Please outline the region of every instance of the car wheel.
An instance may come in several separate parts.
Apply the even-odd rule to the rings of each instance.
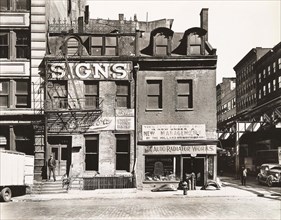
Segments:
[[[6,187],[2,189],[1,192],[1,200],[4,200],[2,201],[7,202],[11,200],[12,194],[10,188]]]
[[[272,177],[269,177],[267,181],[267,184],[270,188],[273,184],[273,182]]]

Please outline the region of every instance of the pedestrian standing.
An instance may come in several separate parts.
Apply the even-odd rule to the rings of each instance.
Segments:
[[[56,165],[56,161],[53,157],[51,154],[49,161],[48,159],[49,174],[49,179],[50,181],[51,173],[53,173],[53,178],[55,182],[56,180],[55,171]]]
[[[246,186],[247,172],[247,168],[245,167],[243,167],[242,172],[242,185]]]

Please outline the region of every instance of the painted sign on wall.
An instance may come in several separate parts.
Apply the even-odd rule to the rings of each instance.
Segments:
[[[116,130],[134,130],[134,117],[116,117]]]
[[[142,140],[146,140],[148,141],[155,140],[159,141],[160,140],[184,140],[201,139],[205,139],[206,135],[205,124],[173,124],[175,125],[170,124],[168,125],[142,125]]]
[[[191,146],[171,145],[155,145],[153,146],[145,146],[144,153],[144,154],[151,155],[176,155],[189,154],[193,155],[202,154],[215,155],[216,153],[216,145],[197,145]]]
[[[120,63],[112,62],[88,62],[86,63],[69,63],[69,67],[70,74],[67,69],[65,63],[49,63],[48,70],[49,75],[50,79],[64,80],[72,78],[71,76],[75,79],[86,80],[86,79],[101,80],[130,80],[130,75],[132,68],[131,62]]]

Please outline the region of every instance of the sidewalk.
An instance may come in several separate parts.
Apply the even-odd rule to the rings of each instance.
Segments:
[[[86,190],[71,190],[67,193],[47,194],[31,194],[12,198],[13,202],[28,201],[60,200],[73,199],[88,199],[92,198],[113,199],[121,198],[119,199],[128,198],[160,198],[193,197],[191,198],[198,197],[257,197],[255,196],[271,197],[273,194],[270,192],[263,190],[258,190],[252,187],[250,182],[248,186],[241,186],[240,181],[235,179],[232,177],[220,177],[221,181],[223,185],[220,190],[201,190],[200,191],[201,187],[196,187],[196,190],[191,190],[187,191],[187,195],[183,195],[183,190],[172,191],[158,192],[153,192],[149,189],[138,190],[134,188],[132,189],[108,189]]]

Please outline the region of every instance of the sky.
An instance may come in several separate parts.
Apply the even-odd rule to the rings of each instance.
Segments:
[[[208,18],[209,24],[208,29],[208,40],[212,47],[217,49],[218,60],[217,65],[217,84],[221,82],[223,77],[235,77],[235,72],[233,68],[251,49],[256,47],[271,48],[278,44],[281,40],[281,17],[280,13],[281,7],[281,0],[210,0],[206,1],[200,0],[182,0],[178,1],[166,0],[162,1],[158,0],[154,1],[148,0],[127,0],[123,1],[117,0],[88,0],[88,4],[90,8],[90,18],[97,18],[118,20],[118,14],[124,14],[125,20],[130,20],[136,14],[139,21],[150,21],[162,19],[174,19],[172,30],[175,32],[183,32],[192,27],[200,27],[200,13],[202,8],[208,8],[209,13]]]

